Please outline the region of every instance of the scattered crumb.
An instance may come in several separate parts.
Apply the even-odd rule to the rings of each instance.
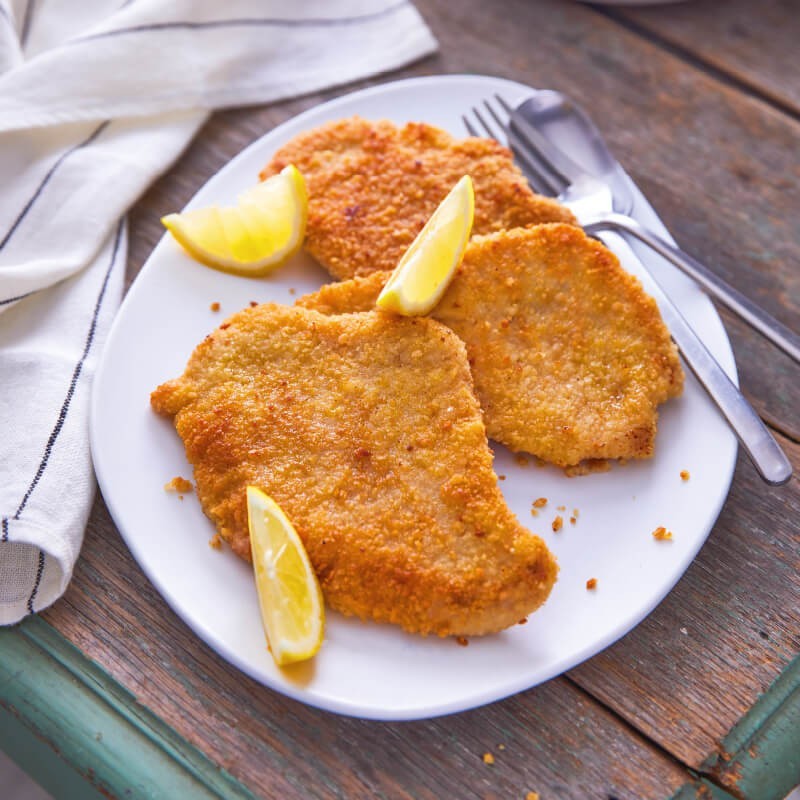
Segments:
[[[658,526],[652,533],[653,538],[660,541],[667,540],[672,540],[673,536],[672,532],[668,530],[663,526]]]
[[[531,516],[534,517],[538,517],[539,513],[539,511],[535,508],[531,508]]]
[[[529,791],[525,796],[525,800],[539,800],[539,796],[540,797],[538,793],[533,791]]]
[[[528,621],[527,617],[523,617],[525,618],[520,619],[518,623],[519,625],[523,625],[527,623]]]
[[[687,482],[690,478],[690,474],[688,470],[682,470],[680,473],[680,477],[682,481]]]
[[[574,515],[569,518],[570,524],[575,525],[577,521],[577,519]]]
[[[215,533],[213,537],[209,541],[209,546],[213,549],[220,550],[222,546],[222,540],[218,533]]]
[[[520,454],[516,454],[514,458],[516,463],[521,467],[526,467],[529,463],[529,459],[525,456]]]
[[[255,307],[259,305],[260,304],[256,301],[253,300],[249,301],[250,308],[251,307]]]
[[[578,508],[574,508],[573,511],[573,515],[575,518],[576,520],[579,516],[579,510]]]
[[[220,303],[215,301],[210,304],[210,310],[214,312],[218,312],[221,308]]]
[[[558,505],[560,506],[557,506],[557,510],[562,512],[566,511],[566,506],[562,505]]]
[[[586,581],[586,589],[589,590],[594,590],[597,586],[597,579],[595,578],[591,578]]]
[[[563,526],[563,518],[559,515],[554,518],[552,524],[552,528],[553,532],[557,532],[561,530]]]
[[[493,765],[495,761],[494,757],[491,753],[487,752],[483,754],[483,760],[485,764],[489,765]]]
[[[505,745],[501,743],[502,744],[498,744],[498,749],[501,751],[505,750]]]
[[[688,631],[686,627],[681,627],[680,629],[680,633],[684,635],[688,635]]]
[[[289,288],[289,294],[293,296],[296,294],[296,290],[294,287],[290,287],[292,288]]]
[[[501,474],[499,475],[498,476],[498,480],[502,481],[506,480],[506,475],[502,474]]]
[[[455,639],[456,643],[461,646],[464,647],[468,646],[469,642],[467,638],[463,636],[457,636]]]
[[[193,486],[190,481],[180,476],[176,476],[164,485],[164,490],[168,492],[184,493],[188,493],[193,490]]]
[[[548,500],[545,497],[541,497],[533,502],[533,507],[539,509],[537,508],[542,508],[547,505]]]

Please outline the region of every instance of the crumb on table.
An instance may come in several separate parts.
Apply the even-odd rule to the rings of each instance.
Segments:
[[[215,301],[210,304],[210,310],[213,312],[217,312],[221,309],[220,303]]]
[[[672,532],[668,530],[663,526],[658,526],[652,533],[653,538],[660,541],[672,540],[673,536]]]
[[[586,589],[588,590],[592,590],[596,589],[598,583],[597,579],[593,577],[593,578],[588,579],[586,582]]]
[[[557,532],[561,530],[563,526],[563,520],[562,516],[558,515],[554,519],[552,523],[552,528],[553,532]]]
[[[491,753],[487,752],[483,754],[483,762],[488,765],[493,765],[495,762],[494,756]]]
[[[538,793],[533,791],[529,791],[525,796],[525,800],[539,800],[539,795]]]
[[[176,476],[164,485],[164,490],[168,492],[184,493],[188,493],[193,490],[193,486],[190,481],[180,476]]]

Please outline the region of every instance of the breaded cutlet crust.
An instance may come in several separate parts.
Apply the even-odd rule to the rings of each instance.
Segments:
[[[493,140],[480,138],[456,139],[443,130],[419,122],[399,127],[386,120],[371,121],[355,117],[326,124],[297,136],[279,150],[260,175],[264,179],[293,163],[305,177],[310,194],[306,249],[338,280],[393,269],[443,198],[464,174],[471,175],[475,190],[474,234],[483,234],[514,227],[554,221],[576,224],[572,213],[556,201],[534,194],[513,162],[510,151]]]
[[[237,312],[196,348],[182,377],[163,384],[151,394],[152,408],[173,419],[193,468],[197,493],[205,512],[239,557],[250,559],[245,486],[258,485],[281,505],[302,538],[330,606],[348,615],[398,624],[410,632],[444,635],[478,635],[498,631],[524,618],[545,601],[556,578],[557,565],[542,541],[522,527],[507,506],[499,490],[463,344],[451,331],[433,320],[391,317],[373,312],[330,317],[305,309],[268,304]]]
[[[528,452],[559,466],[571,467],[587,460],[646,458],[654,453],[658,405],[682,392],[683,374],[675,347],[653,299],[645,293],[638,279],[626,272],[612,252],[574,226],[554,224],[514,230],[472,239],[454,279],[430,316],[450,327],[465,343],[489,437],[516,451]],[[299,305],[332,314],[371,309],[389,273],[329,285],[298,301]]]

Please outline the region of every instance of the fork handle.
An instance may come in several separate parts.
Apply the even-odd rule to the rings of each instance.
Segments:
[[[627,233],[640,240],[695,280],[714,297],[789,355],[796,363],[800,363],[800,336],[774,318],[691,256],[654,233],[629,216],[616,213],[609,213],[590,219],[583,227],[589,233],[610,229]]]

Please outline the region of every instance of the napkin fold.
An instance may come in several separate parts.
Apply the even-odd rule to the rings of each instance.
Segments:
[[[97,358],[121,297],[127,251],[125,213],[153,180],[174,162],[214,108],[269,102],[347,82],[395,68],[436,50],[435,40],[411,3],[394,0],[331,0],[297,3],[274,0],[172,0],[88,0],[82,3],[54,0],[0,0],[0,325],[0,624],[11,624],[52,603],[65,591],[79,552],[95,486],[88,444],[89,389]]]

